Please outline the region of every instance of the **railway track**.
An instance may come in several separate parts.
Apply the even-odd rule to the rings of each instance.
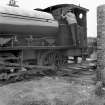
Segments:
[[[85,63],[86,64],[82,63],[84,64],[70,64],[62,67],[46,66],[30,65],[22,65],[15,63],[6,63],[0,62],[1,67],[0,69],[1,71],[5,70],[3,71],[9,71],[7,72],[1,72],[0,75],[0,80],[1,82],[5,82],[9,83],[19,81],[30,79],[32,79],[39,76],[39,77],[48,76],[66,76],[79,78],[81,76],[90,76],[95,74],[95,69],[92,68],[95,68],[96,65],[95,64],[91,65],[93,64],[90,65]]]

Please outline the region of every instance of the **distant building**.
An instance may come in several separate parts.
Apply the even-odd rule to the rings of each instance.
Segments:
[[[97,45],[97,38],[93,37],[89,37],[87,38],[88,46],[89,47],[94,47],[94,49]]]
[[[92,58],[93,59],[97,59],[97,38],[92,37],[88,37],[87,41],[88,47],[88,57]]]

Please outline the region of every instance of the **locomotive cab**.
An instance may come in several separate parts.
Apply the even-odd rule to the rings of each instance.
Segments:
[[[58,36],[57,45],[65,46],[65,47],[69,46],[67,47],[71,48],[64,53],[67,53],[68,56],[83,56],[83,57],[85,56],[87,51],[86,52],[87,46],[87,13],[88,9],[72,4],[59,4],[61,5],[57,5],[49,7],[45,9],[44,10],[44,11],[52,14],[57,21],[58,19],[59,25],[59,29]],[[62,19],[61,15],[63,14],[67,14],[65,13],[69,10],[70,10],[75,14],[77,22],[77,28],[75,28],[76,36],[76,43],[77,43],[75,47],[73,45],[73,41],[71,33],[67,24],[67,21],[63,20],[65,19]]]
[[[73,43],[69,43],[72,42],[72,38],[69,38],[72,36],[70,35],[72,33],[68,33],[68,31],[67,22],[63,19],[62,19],[61,15],[64,14],[66,14],[67,11],[70,10],[75,14],[77,22],[77,30],[74,31],[77,31],[76,38],[77,42],[78,40],[79,47],[87,47],[87,19],[86,14],[88,10],[89,9],[82,8],[84,7],[77,6],[73,4],[60,4],[62,5],[57,5],[49,7],[43,10],[46,12],[51,13],[54,17],[59,23],[59,28],[60,28],[62,29],[59,31],[64,30],[60,33],[59,33],[61,37],[66,36],[66,34],[69,34],[68,38],[66,39],[69,39],[68,46],[72,46]],[[65,27],[62,26],[64,26],[65,24]],[[60,27],[64,27],[62,28]]]

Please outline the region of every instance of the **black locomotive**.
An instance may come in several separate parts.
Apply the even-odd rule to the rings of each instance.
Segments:
[[[31,11],[27,10],[23,10],[18,7],[7,6],[5,7],[0,7],[0,66],[1,64],[0,70],[4,70],[3,69],[7,70],[11,70],[17,67],[22,67],[26,68],[31,67],[42,68],[40,67],[50,68],[50,66],[61,66],[67,64],[68,60],[69,55],[70,56],[74,57],[76,63],[78,57],[83,57],[81,58],[85,59],[87,50],[87,20],[86,16],[88,9],[75,5],[71,4],[61,4],[42,9],[35,9]],[[69,30],[67,23],[61,18],[61,14],[66,12],[68,10],[72,10],[76,17],[77,21],[77,29],[75,29],[76,33],[76,46],[73,46],[73,41],[72,36]]]

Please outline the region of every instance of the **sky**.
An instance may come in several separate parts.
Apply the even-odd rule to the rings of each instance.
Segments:
[[[97,35],[97,6],[104,4],[105,4],[105,0],[16,0],[18,5],[19,5],[19,7],[31,10],[37,8],[42,8],[42,9],[53,5],[60,4],[66,4],[64,3],[68,4],[72,4],[79,5],[90,10],[89,11],[87,14],[87,33],[88,37],[96,37]],[[7,5],[9,1],[9,0],[0,0],[0,5]]]

